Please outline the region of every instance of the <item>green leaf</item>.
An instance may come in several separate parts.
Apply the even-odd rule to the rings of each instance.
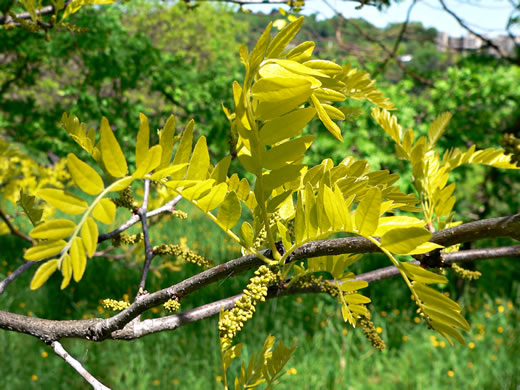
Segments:
[[[161,162],[162,148],[160,145],[155,145],[147,151],[145,158],[138,164],[136,171],[131,175],[135,178],[141,178],[152,171],[159,166],[160,162]]]
[[[288,179],[294,180],[298,179],[306,167],[305,165],[299,164],[291,164],[264,174],[263,176],[264,192],[270,194],[272,190],[281,186],[286,183],[287,183]]]
[[[197,200],[202,197],[207,195],[211,190],[214,185],[214,181],[211,179],[203,181],[197,181],[197,184],[188,188],[186,188],[182,191],[182,195],[185,199],[190,200]]]
[[[378,224],[380,214],[381,200],[381,191],[376,187],[372,187],[367,192],[364,198],[362,199],[357,207],[355,214],[355,221],[359,234],[366,237],[371,235],[376,231]]]
[[[75,237],[74,241],[72,242],[71,247],[69,253],[71,261],[73,273],[73,277],[76,282],[80,281],[84,273],[86,266],[86,262],[87,260],[83,243],[82,239],[79,237]]]
[[[300,17],[293,22],[285,26],[273,39],[269,45],[267,49],[267,58],[275,58],[281,55],[285,48],[289,43],[296,35],[300,29],[303,23],[304,17]]]
[[[311,145],[315,138],[313,135],[307,135],[285,142],[282,144],[275,146],[264,152],[262,157],[264,168],[274,170],[278,169],[301,158],[305,152]]]
[[[413,289],[423,303],[427,304],[431,307],[443,308],[445,307],[455,311],[461,312],[460,306],[454,301],[444,295],[438,291],[418,281],[415,281],[412,283]]]
[[[94,169],[71,153],[69,153],[67,157],[67,164],[72,177],[77,186],[84,192],[91,195],[97,195],[104,190],[104,184],[102,179]]]
[[[110,126],[107,118],[103,117],[101,121],[101,138],[100,142],[102,161],[108,173],[115,178],[119,178],[125,176],[128,171],[127,162],[120,146]]]
[[[116,182],[111,185],[110,185],[108,193],[109,192],[118,192],[123,190],[130,186],[134,179],[131,175],[122,179],[120,179]]]
[[[421,227],[415,227],[411,227],[394,229],[387,232],[381,237],[381,246],[393,253],[405,255],[417,248],[420,245],[428,241],[431,237],[432,233],[426,229]]]
[[[37,208],[35,205],[35,197],[29,195],[21,189],[20,192],[20,196],[17,203],[23,210],[27,216],[30,220],[33,226],[37,226],[41,222],[41,218],[43,213],[43,209]]]
[[[270,22],[258,40],[254,48],[249,57],[249,61],[250,71],[254,72],[256,69],[264,59],[266,54],[266,51],[270,41],[271,33],[272,22]]]
[[[65,219],[54,219],[40,224],[32,230],[29,234],[32,238],[40,239],[57,240],[66,238],[70,236],[73,232],[76,226],[75,222]]]
[[[389,217],[384,217],[379,219],[378,227],[374,235],[377,236],[381,236],[391,230],[396,228],[409,227],[423,227],[427,224],[424,221],[414,217],[406,216],[391,216]]]
[[[99,221],[105,224],[109,225],[113,223],[115,217],[116,209],[116,205],[109,199],[101,199],[98,203],[94,208],[92,212],[92,216]]]
[[[459,328],[468,331],[470,330],[470,325],[459,312],[454,311],[447,308],[440,310],[438,308],[434,308],[427,305],[423,305],[422,308],[427,315],[431,317],[432,320],[443,323],[450,326]]]
[[[207,212],[214,209],[220,205],[224,201],[227,191],[228,187],[226,183],[221,183],[214,187],[213,187],[209,193],[203,197],[197,200],[197,205],[202,211]]]
[[[407,253],[409,255],[414,255],[427,253],[437,249],[441,249],[444,248],[443,246],[435,243],[430,242],[426,242],[418,246],[413,250]]]
[[[140,125],[137,136],[136,147],[136,156],[135,154],[136,162],[136,167],[140,166],[143,161],[147,156],[149,148],[149,140],[150,136],[149,123],[148,119],[143,113],[139,113]]]
[[[343,138],[341,134],[341,131],[337,124],[332,121],[326,111],[321,104],[317,97],[313,93],[311,96],[312,102],[315,108],[319,118],[331,134],[335,136],[339,141],[343,142]]]
[[[193,139],[194,121],[192,119],[186,127],[184,131],[179,145],[174,158],[173,164],[176,165],[184,163],[188,163],[191,153],[192,149]],[[185,171],[179,171],[172,176],[172,179],[183,179]]]
[[[39,267],[34,276],[30,284],[30,289],[35,290],[41,287],[49,278],[56,270],[58,266],[59,260],[55,259],[46,262]]]
[[[312,57],[312,54],[316,43],[310,41],[306,41],[292,49],[287,55],[287,59],[299,62],[303,62],[307,60]]]
[[[199,139],[195,147],[189,164],[187,173],[186,178],[188,180],[203,180],[207,177],[210,164],[209,152],[207,147],[206,138],[203,136],[199,138]]]
[[[81,238],[82,236],[84,246],[89,257],[92,257],[96,249],[98,241],[98,228],[96,223],[92,217],[88,217],[85,223],[81,229]]]
[[[160,144],[162,151],[161,161],[158,168],[160,169],[168,166],[170,162],[173,150],[173,147],[176,140],[174,136],[175,132],[175,117],[172,115],[170,115],[163,129],[159,132]]]
[[[366,304],[371,302],[371,299],[367,297],[360,294],[345,294],[343,297],[347,303],[352,304]]]
[[[26,251],[24,255],[24,259],[30,261],[37,261],[45,259],[56,255],[60,253],[63,249],[67,243],[63,240],[55,240],[51,241],[47,241],[43,243],[34,246],[30,248]]]
[[[430,322],[432,327],[446,338],[450,344],[451,345],[453,346],[453,342],[447,336],[451,337],[457,341],[462,345],[466,344],[464,339],[460,332],[454,328],[450,326],[438,321],[433,320]]]
[[[306,107],[308,108],[299,109],[280,117],[267,122],[260,130],[259,136],[261,142],[265,145],[273,145],[285,139],[291,138],[300,135],[303,129],[316,114],[316,110],[312,107]]]
[[[225,200],[221,205],[218,211],[217,218],[221,225],[224,230],[228,230],[232,228],[239,221],[241,213],[241,205],[239,200],[235,192],[229,192],[226,196]]]
[[[74,215],[83,213],[87,209],[88,205],[86,201],[74,195],[63,190],[57,189],[43,189],[38,192],[39,196],[52,206],[66,213]]]

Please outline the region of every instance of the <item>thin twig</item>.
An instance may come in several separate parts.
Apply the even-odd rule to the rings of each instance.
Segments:
[[[459,25],[467,31],[481,40],[486,43],[486,45],[494,49],[500,57],[505,59],[510,62],[516,64],[520,64],[520,59],[511,57],[504,53],[501,48],[497,45],[490,39],[487,38],[473,29],[458,16],[455,12],[448,8],[444,1],[445,0],[439,0],[440,3],[445,12],[449,14],[454,18],[455,18]]]
[[[14,271],[3,280],[0,283],[0,294],[2,294],[7,286],[27,270],[37,263],[38,262],[32,261],[28,261],[21,265]]]
[[[33,242],[33,239],[29,236],[18,230],[16,228],[9,220],[5,213],[0,209],[0,217],[6,224],[11,233],[12,234],[29,242]]]
[[[110,390],[110,388],[104,385],[85,369],[80,362],[71,356],[63,347],[59,341],[55,341],[50,344],[55,353],[59,356],[74,369],[91,385],[93,389],[98,390]]]
[[[55,11],[55,5],[48,5],[50,6],[45,6],[35,11],[38,16],[53,14]],[[13,24],[14,20],[10,15],[0,16],[0,25],[9,24]],[[29,12],[23,12],[15,15],[16,19],[31,19],[31,16]],[[72,0],[65,1],[63,9],[65,9],[72,1]]]
[[[144,183],[144,193],[142,206],[139,209],[138,214],[141,220],[143,233],[143,237],[145,248],[145,259],[142,273],[138,291],[138,295],[144,292],[145,289],[146,279],[150,268],[151,262],[154,256],[152,247],[151,247],[147,223],[147,210],[149,194],[150,184],[150,180],[145,178]]]

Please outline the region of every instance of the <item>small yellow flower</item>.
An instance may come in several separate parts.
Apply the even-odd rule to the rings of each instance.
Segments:
[[[446,345],[444,341],[441,341],[440,340],[439,345],[441,348],[445,348],[446,346]]]
[[[498,333],[503,333],[504,329],[502,326],[499,326],[497,329]]]
[[[403,341],[405,342],[409,340],[408,336],[407,335],[403,335],[402,338]]]
[[[436,336],[432,335],[429,337],[429,338],[431,342],[431,343],[435,343],[437,341]]]
[[[467,364],[469,368],[473,368],[474,364],[472,362],[468,362]]]
[[[504,306],[500,305],[499,307],[498,305],[498,312],[503,313],[505,309]]]
[[[297,297],[296,300],[298,303],[302,303],[303,301],[304,300],[300,297]]]
[[[447,297],[450,297],[450,293],[447,291],[445,293],[444,291],[444,295]]]
[[[173,385],[178,385],[180,383],[178,379],[173,379],[172,382]]]
[[[448,372],[448,376],[450,377],[454,377],[455,375],[454,371],[453,370],[449,370]]]
[[[501,305],[503,303],[502,299],[498,298],[495,299],[496,304]]]
[[[479,329],[483,329],[486,327],[482,324],[477,324],[477,328]]]
[[[377,328],[376,326],[376,331],[379,335],[380,334],[384,331],[383,330],[382,328],[378,326]]]
[[[494,362],[495,361],[497,360],[497,356],[496,355],[492,355],[491,358]]]
[[[287,375],[296,375],[297,373],[297,369],[293,367],[294,368],[291,368],[286,371]]]
[[[33,314],[30,310],[28,313],[27,311],[27,316],[32,317],[33,315]]]
[[[490,305],[488,304],[484,304],[483,307],[485,310],[490,310]]]
[[[383,317],[386,317],[387,316],[387,312],[385,311],[383,311],[379,314]]]
[[[396,309],[393,310],[393,311],[395,315],[399,315],[400,314],[400,310],[396,308]]]
[[[97,306],[97,311],[101,314],[105,313],[104,312],[104,311],[103,307],[99,306]]]
[[[511,310],[513,309],[513,305],[512,301],[508,301],[507,306],[509,307],[507,308]]]
[[[41,353],[42,358],[47,358],[48,357],[48,353],[45,351]]]
[[[33,381],[37,381],[38,380],[38,376],[34,374],[31,376],[31,378]]]
[[[492,316],[490,312],[486,312],[485,315],[486,318],[490,318]]]
[[[309,316],[305,316],[304,319],[306,321],[310,321],[310,317]]]
[[[155,378],[152,382],[153,385],[156,386],[160,385],[160,380],[156,379]]]
[[[347,329],[343,329],[342,332],[343,335],[347,335],[348,334],[348,330]]]
[[[420,320],[421,321],[419,317],[414,317],[414,322],[418,324],[419,322],[420,324]]]
[[[475,348],[475,344],[474,342],[470,342],[469,341],[468,346],[470,349],[474,349]]]
[[[313,307],[313,309],[312,309],[314,313],[317,313],[318,311],[318,307]]]
[[[320,322],[320,325],[323,327],[325,327],[327,323],[326,324],[326,320],[325,322],[324,320]]]
[[[25,308],[26,304],[23,302],[22,301],[19,305],[20,308]]]
[[[217,376],[216,379],[217,382],[222,382],[222,377],[221,376]]]
[[[3,259],[2,264],[3,266],[7,266],[8,264],[8,262],[4,260]]]

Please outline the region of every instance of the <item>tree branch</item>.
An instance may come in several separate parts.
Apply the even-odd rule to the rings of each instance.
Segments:
[[[264,264],[262,260],[253,255],[246,255],[214,267],[184,280],[177,284],[149,294],[140,296],[126,309],[107,319],[99,319],[60,321],[54,321],[0,311],[0,328],[29,334],[48,342],[54,341],[68,337],[84,338],[96,341],[114,337],[113,332],[120,330],[145,311],[161,304],[172,298],[182,298],[210,284],[231,276],[235,276],[248,270]],[[507,217],[495,218],[472,222],[434,233],[431,241],[446,246],[450,246],[457,243],[474,241],[485,238],[509,237],[518,239],[520,230],[520,214]],[[379,248],[364,237],[349,237],[311,242],[303,245],[295,251],[291,257],[290,261],[311,257],[349,253],[359,253],[380,252]],[[263,250],[262,255],[270,257],[270,250]],[[445,254],[449,258],[452,254]],[[133,322],[130,326],[137,325]]]
[[[16,228],[9,220],[8,218],[0,208],[0,217],[6,224],[11,233],[12,234],[29,242],[33,242],[33,239],[29,236],[18,230]]]
[[[35,264],[38,262],[32,261],[28,261],[21,265],[14,271],[9,275],[2,281],[0,283],[0,295],[2,294],[6,287],[18,277]]]
[[[456,20],[460,26],[473,35],[477,37],[487,44],[486,45],[494,49],[501,58],[503,58],[512,63],[518,65],[520,64],[520,60],[516,58],[512,58],[502,51],[500,47],[491,40],[483,36],[473,29],[460,18],[455,12],[448,8],[444,1],[445,0],[439,0],[440,3],[445,12],[446,12],[456,19]]]
[[[111,390],[99,381],[83,367],[81,363],[70,355],[63,347],[60,342],[55,341],[50,344],[55,353],[59,356],[80,374],[95,390]]]

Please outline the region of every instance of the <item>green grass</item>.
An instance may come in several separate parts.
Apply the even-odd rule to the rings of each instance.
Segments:
[[[298,345],[286,368],[288,372],[282,379],[279,389],[514,389],[520,385],[519,356],[520,285],[514,282],[516,275],[513,262],[482,262],[479,267],[487,271],[482,280],[469,284],[453,283],[444,290],[458,297],[472,326],[471,332],[465,335],[468,345],[451,347],[422,323],[415,324],[415,309],[403,282],[398,279],[384,281],[369,288],[366,293],[375,301],[371,307],[373,319],[387,345],[383,353],[372,348],[359,329],[353,329],[342,322],[337,303],[328,296],[306,295],[277,299],[258,306],[256,315],[236,338],[236,342],[245,342],[244,357],[260,349],[267,334],[271,333],[287,345]],[[112,388],[155,389],[220,389],[220,358],[217,333],[217,319],[213,318],[170,332],[164,332],[130,342],[125,341],[96,343],[80,340],[62,340],[64,347],[98,378]],[[57,275],[38,291],[32,292],[27,289],[34,270],[21,277],[0,296],[0,309],[55,319],[74,319],[110,315],[99,305],[99,300],[105,298],[121,299],[125,293],[132,299],[140,273],[141,262],[135,267],[124,266],[117,261],[90,259],[84,280],[62,291],[58,290],[61,278]],[[2,389],[89,389],[88,385],[46,345],[32,337],[0,330],[0,344],[3,349],[0,372]],[[189,221],[175,221],[154,228],[153,238],[176,242],[184,236],[188,245],[218,263],[240,255],[239,248],[199,214],[191,210]],[[213,286],[208,286],[182,302],[182,310],[237,293],[246,285],[249,274],[236,278],[229,278]],[[21,263],[20,240],[2,235],[0,243],[3,249],[0,259],[0,278]],[[171,285],[201,270],[193,265],[189,265],[179,272],[161,270],[161,277],[152,273],[148,287],[151,291]],[[383,257],[373,257],[357,268],[356,272],[387,264]],[[163,309],[146,312],[145,317],[165,315]],[[231,366],[229,377],[231,382],[238,369],[238,361]],[[128,260],[133,263],[143,252],[138,252]],[[164,258],[154,264],[173,260]]]

